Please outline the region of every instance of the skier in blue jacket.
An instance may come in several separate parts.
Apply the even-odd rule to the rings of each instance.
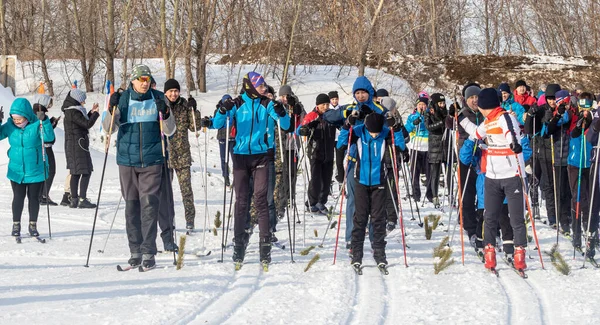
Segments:
[[[5,124],[0,127],[0,140],[8,138],[10,148],[8,152],[9,159],[7,176],[10,181],[13,192],[12,210],[13,218],[12,236],[20,237],[21,218],[25,197],[28,197],[29,223],[28,231],[31,236],[38,237],[37,222],[40,204],[39,195],[47,176],[48,161],[44,156],[43,142],[52,142],[55,138],[53,128],[50,120],[43,111],[34,112],[29,101],[23,98],[17,98],[12,104],[10,110],[10,116]],[[4,113],[0,110],[0,124]]]

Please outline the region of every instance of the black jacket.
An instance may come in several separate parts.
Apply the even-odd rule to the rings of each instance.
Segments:
[[[64,111],[65,152],[67,164],[67,167],[72,175],[89,174],[93,171],[93,165],[89,151],[89,130],[95,123],[99,116],[99,112],[89,112],[86,117],[80,109],[82,107],[78,105],[65,108]]]
[[[446,129],[445,124],[447,113],[446,109],[441,109],[437,108],[432,114],[428,108],[424,115],[424,123],[428,131],[428,159],[429,163],[439,163],[446,160],[447,150],[447,141],[444,141],[444,133]]]
[[[315,126],[311,128],[311,135],[309,136],[308,151],[308,155],[311,160],[316,160],[328,162],[333,161],[335,157],[334,154],[336,139],[336,127],[326,122],[320,114],[315,120],[316,124],[306,125],[306,127]],[[317,110],[315,108],[309,115],[318,114]]]

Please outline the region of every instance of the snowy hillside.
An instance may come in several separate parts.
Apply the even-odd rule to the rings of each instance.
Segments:
[[[181,270],[174,269],[172,254],[158,254],[157,259],[158,269],[145,273],[116,271],[116,264],[126,264],[129,254],[125,231],[124,204],[117,210],[120,194],[118,171],[113,154],[109,154],[89,268],[85,268],[94,210],[77,210],[59,206],[51,207],[52,237],[45,245],[25,236],[19,246],[10,235],[12,190],[5,176],[0,181],[0,202],[5,211],[0,224],[0,324],[188,324],[462,324],[475,322],[482,324],[595,324],[600,317],[599,299],[594,289],[600,277],[600,271],[592,268],[580,269],[582,258],[573,259],[571,243],[560,237],[560,249],[573,271],[569,276],[559,274],[544,255],[545,271],[541,266],[533,244],[528,249],[529,279],[523,280],[499,259],[499,279],[487,272],[465,239],[465,265],[461,265],[460,233],[456,232],[452,244],[456,264],[434,276],[432,251],[444,237],[451,234],[456,221],[456,211],[448,225],[448,213],[442,214],[443,225],[434,230],[432,240],[427,240],[417,221],[412,221],[408,201],[402,202],[408,245],[408,269],[404,265],[400,231],[396,230],[389,236],[387,249],[390,275],[384,276],[378,272],[369,249],[365,248],[364,275],[358,276],[351,270],[342,237],[336,265],[332,265],[335,241],[335,229],[328,232],[322,248],[318,247],[305,257],[298,252],[311,245],[318,246],[327,227],[327,218],[304,215],[300,206],[300,219],[307,222],[295,225],[297,247],[293,265],[290,260],[287,220],[279,221],[277,236],[287,249],[272,248],[273,264],[265,274],[258,262],[258,236],[252,236],[244,268],[236,272],[231,261],[231,248],[225,252],[224,263],[220,263],[221,229],[216,236],[207,231],[205,246],[213,252],[207,257],[197,257],[192,253],[201,247],[205,202],[209,209],[208,231],[212,231],[215,213],[222,210],[223,182],[220,171],[216,131],[208,131],[208,145],[204,145],[204,133],[200,137],[200,152],[208,151],[209,184],[206,203],[201,185],[200,160],[194,137],[190,132],[194,160],[192,177],[196,206],[196,234],[187,237],[185,265]],[[350,69],[337,78],[339,67],[311,67],[312,73],[293,75],[291,84],[307,109],[311,108],[318,93],[339,89],[342,103],[348,102],[356,70]],[[225,66],[210,66],[209,93],[196,96],[204,115],[212,114],[216,101],[226,92],[232,92],[235,80],[229,80]],[[380,87],[388,88],[397,100],[412,104],[414,93],[403,80],[369,69],[366,75]],[[65,176],[64,141],[62,125],[56,129],[57,140],[54,148],[57,161],[57,174],[50,195],[57,202],[62,196]],[[95,168],[87,195],[96,202],[104,154],[98,125],[94,128],[92,157]],[[549,250],[556,239],[556,231],[538,221],[537,226],[542,251]],[[178,184],[174,181],[177,235],[183,234],[184,214]],[[27,84],[35,85],[38,81],[28,74],[18,86],[18,94],[29,96]],[[48,237],[46,206],[40,210],[39,230],[44,237]],[[297,202],[304,202],[304,185],[303,174],[298,183]],[[160,90],[165,79],[159,68],[160,61],[153,61]],[[440,212],[427,203],[420,211],[421,217]],[[88,107],[95,101],[103,103],[103,94],[88,94]],[[6,175],[7,156],[0,153],[0,175]],[[316,252],[322,257],[306,273],[304,269]],[[59,81],[64,68],[55,67],[54,81]],[[49,114],[58,117],[61,98]],[[116,218],[110,238],[106,241],[115,212]],[[0,152],[7,152],[8,143],[1,141]],[[328,205],[333,205],[336,200],[330,197]],[[341,235],[346,227],[343,219]]]

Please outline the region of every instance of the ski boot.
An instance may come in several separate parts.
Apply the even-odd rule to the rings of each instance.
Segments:
[[[440,202],[438,197],[434,197],[433,200],[433,204],[435,209],[439,209],[440,207]]]
[[[496,259],[496,254],[495,247],[491,244],[489,244],[485,247],[484,252],[485,268],[491,270],[495,270],[496,266],[497,266]]]
[[[76,208],[78,207],[79,199],[78,197],[70,197],[69,202],[69,208]]]
[[[245,246],[235,244],[233,250],[233,254],[232,258],[235,264],[235,268],[236,270],[240,270],[241,269],[244,258],[245,252]]]
[[[379,270],[382,274],[387,275],[389,274],[387,267],[388,263],[386,259],[385,249],[374,249],[373,255],[376,263]]]
[[[79,203],[78,201],[77,207],[81,209],[92,209],[96,208],[96,204],[91,203],[87,198],[79,198]]]
[[[189,232],[193,232],[194,228],[194,222],[192,221],[186,221],[186,230],[189,234]]]
[[[63,195],[63,197],[60,203],[61,206],[69,206],[70,202],[70,193],[66,192]]]
[[[128,259],[128,264],[133,267],[136,267],[142,264],[142,258],[141,254],[132,254],[129,260]]]
[[[230,187],[231,185],[229,176],[226,176],[224,180],[225,185],[226,187]]]
[[[266,273],[268,270],[268,266],[271,262],[271,246],[272,246],[270,238],[261,238],[260,243],[260,262],[262,263],[263,269]]]
[[[13,222],[12,230],[11,235],[12,236],[18,237],[20,236],[21,226],[20,222]]]
[[[44,205],[57,206],[58,204],[50,199],[49,197],[41,196],[39,199],[40,205]]]
[[[168,241],[163,243],[164,245],[164,251],[169,252],[173,252],[178,253],[178,246],[172,241]]]
[[[39,236],[39,232],[37,230],[37,223],[32,221],[33,222],[29,222],[29,226],[28,229],[30,236],[34,237],[38,237]]]
[[[144,254],[143,257],[142,267],[147,270],[148,269],[152,269],[156,267],[155,259],[154,255],[150,254]]]
[[[270,236],[270,240],[272,244],[273,243],[278,242],[278,238],[276,236],[274,232],[272,232]]]
[[[475,251],[478,257],[481,261],[483,263],[485,263],[484,252],[483,239],[477,238],[476,237],[475,250]]]
[[[351,256],[351,263],[352,267],[354,270],[358,275],[362,275],[362,252],[357,252]]]
[[[514,268],[514,258],[513,254],[511,254],[505,253],[504,257],[504,261],[510,266]]]
[[[469,239],[470,245],[474,248],[476,248],[477,237],[476,234],[472,234],[474,235],[471,235]]]
[[[514,263],[514,268],[520,271],[524,271],[527,267],[526,262],[526,255],[525,248],[521,246],[515,248],[514,256],[514,260],[513,265]]]

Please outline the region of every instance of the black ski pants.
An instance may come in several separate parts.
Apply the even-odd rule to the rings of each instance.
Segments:
[[[514,245],[526,247],[527,243],[526,228],[524,216],[524,197],[522,181],[518,175],[507,179],[493,179],[486,177],[485,182],[485,196],[484,200],[485,204],[484,219],[484,246],[491,244],[495,246],[499,222],[502,216],[503,202],[506,196],[510,220],[510,224],[513,230],[514,239]]]
[[[11,185],[13,192],[12,210],[13,216],[13,222],[20,222],[24,205],[25,196],[28,200],[29,222],[37,222],[40,207],[39,198],[39,194],[43,186],[44,182],[30,183],[21,183],[21,184],[11,181]]]
[[[461,187],[457,196],[458,197],[462,196],[463,227],[467,231],[469,238],[476,233],[477,222],[476,193],[477,195],[476,186],[477,171],[469,166],[460,163],[460,183]],[[489,197],[486,191],[485,198]],[[487,183],[487,177],[486,179],[486,185]]]
[[[270,238],[269,219],[269,213],[267,197],[267,193],[269,178],[268,158],[267,154],[245,155],[233,154],[233,167],[235,194],[236,196],[234,222],[234,240],[235,244],[244,243],[244,237],[248,213],[250,206],[250,200],[249,196],[250,186],[250,179],[252,176],[253,184],[253,200],[257,214],[261,241]]]
[[[326,161],[314,159],[310,160],[311,177],[308,189],[308,198],[310,206],[313,206],[318,203],[325,205],[327,202],[330,191],[330,184],[331,186],[334,163],[333,161]]]
[[[361,184],[356,180],[354,189],[356,198],[359,198],[355,202],[355,211],[353,219],[353,224],[351,245],[352,247],[353,259],[362,260],[366,228],[369,220],[369,216],[371,217],[372,233],[372,238],[371,245],[374,250],[385,249],[386,243],[385,239],[386,233],[386,212],[385,208],[386,194],[387,189],[385,185],[368,186]]]

